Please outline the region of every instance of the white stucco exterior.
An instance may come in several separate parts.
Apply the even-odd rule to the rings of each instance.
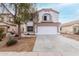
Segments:
[[[43,10],[38,13],[38,17],[39,21],[38,20],[39,23],[43,21],[43,19],[42,19],[44,14],[46,14],[46,13],[51,15],[52,16],[51,19],[52,22],[58,22],[58,15],[60,15],[53,11],[45,11]]]
[[[59,22],[58,17],[59,17],[59,13],[56,12],[50,9],[44,9],[38,12],[38,20],[39,18],[38,23],[42,25],[40,27],[38,24],[37,28],[36,33],[38,35],[43,35],[54,34],[58,34],[59,28],[57,24],[53,25],[49,25],[51,22],[51,24]],[[47,20],[44,20],[43,16],[47,16]],[[45,24],[46,21],[47,24]],[[43,22],[43,26],[42,24]]]

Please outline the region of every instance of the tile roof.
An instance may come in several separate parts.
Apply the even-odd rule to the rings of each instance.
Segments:
[[[79,24],[79,20],[73,20],[75,21],[71,21],[63,24],[60,26],[67,26],[75,24]]]

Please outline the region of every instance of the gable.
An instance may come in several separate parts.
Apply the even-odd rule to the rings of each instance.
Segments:
[[[45,20],[43,19],[47,19],[47,22],[58,22],[59,13],[55,11],[54,11],[51,9],[43,9],[38,12],[38,17],[39,21],[37,22],[41,22]],[[45,16],[47,17],[44,17]]]
[[[54,12],[58,14],[59,14],[59,12],[55,10],[51,9],[42,9],[37,12]]]

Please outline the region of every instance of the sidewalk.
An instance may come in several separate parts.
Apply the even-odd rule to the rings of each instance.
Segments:
[[[60,54],[59,53],[51,52],[0,52],[0,56],[60,56]]]

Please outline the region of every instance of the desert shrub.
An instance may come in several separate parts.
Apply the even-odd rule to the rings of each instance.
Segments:
[[[15,45],[17,42],[17,40],[11,38],[7,41],[6,45],[9,46]]]
[[[30,35],[28,32],[27,35]]]

